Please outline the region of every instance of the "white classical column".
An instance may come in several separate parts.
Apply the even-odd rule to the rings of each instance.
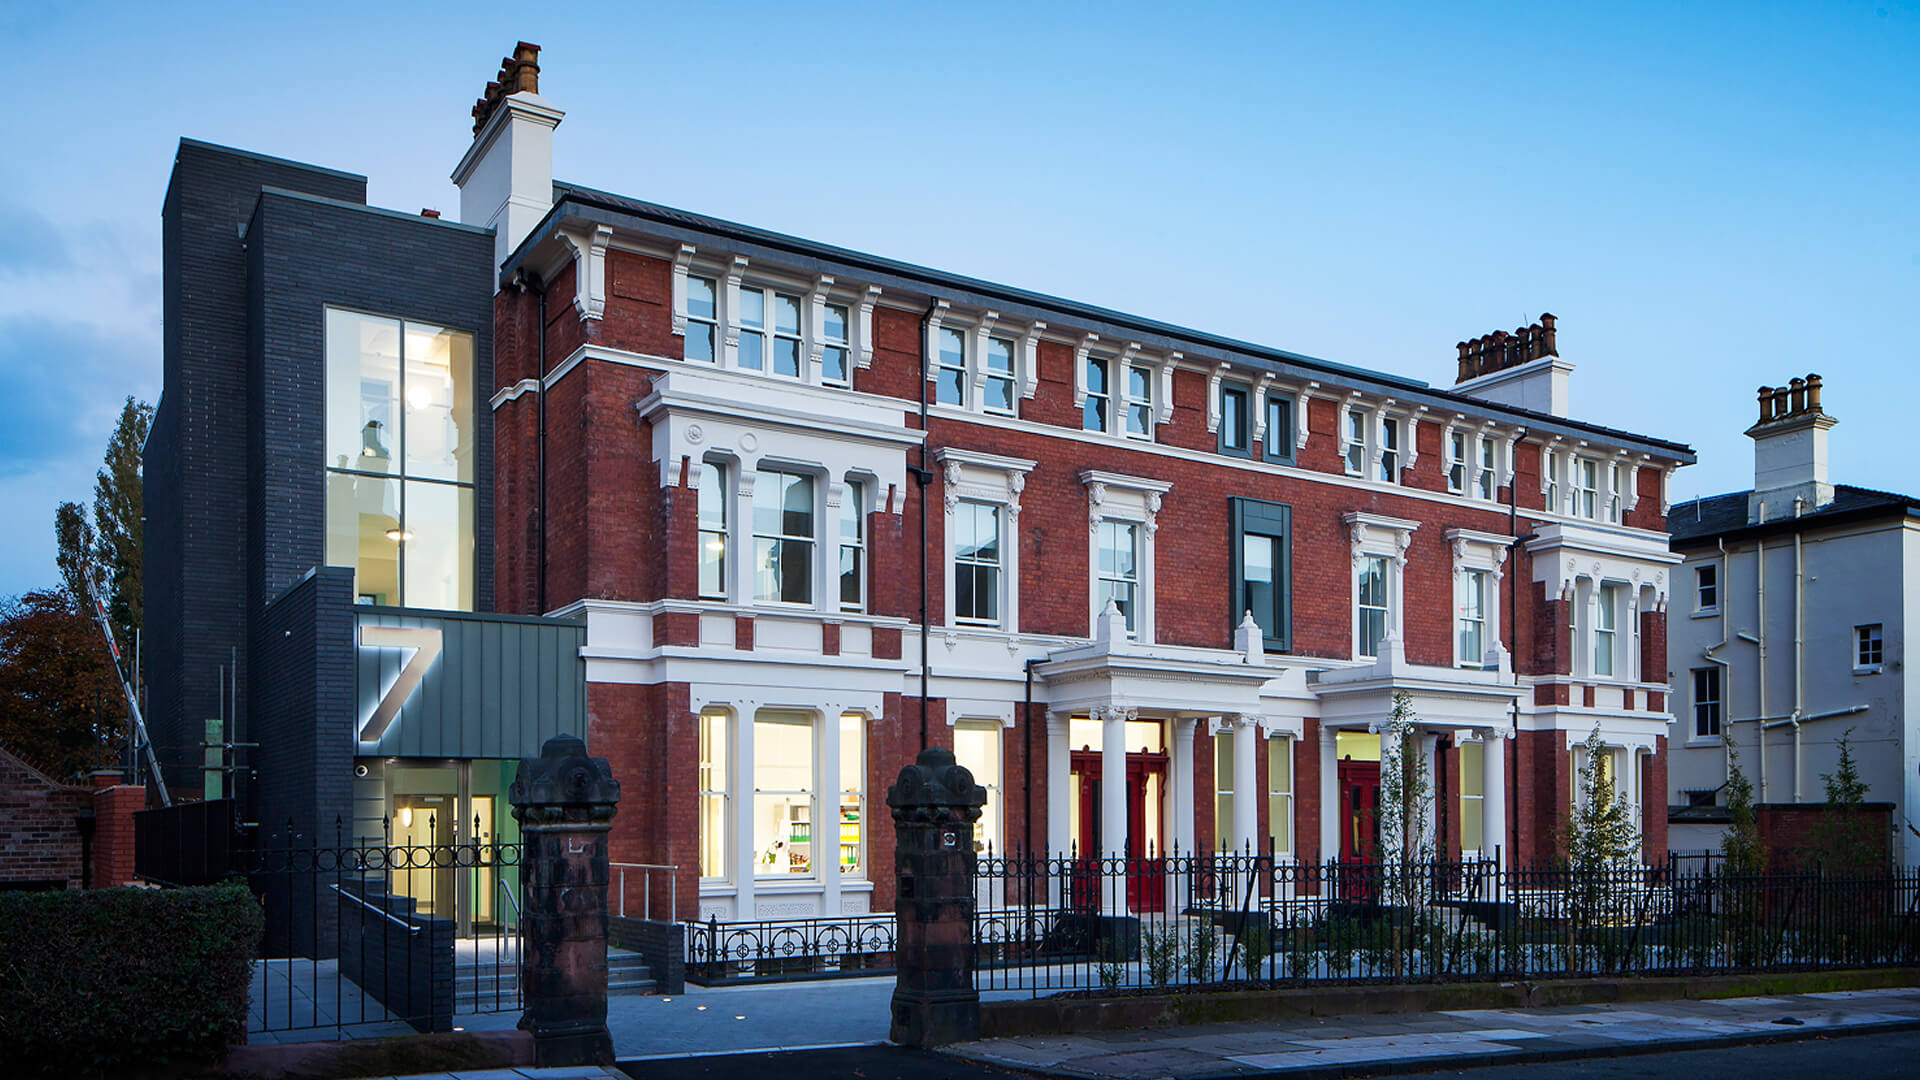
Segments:
[[[830,918],[840,916],[842,890],[839,843],[840,775],[840,718],[844,708],[836,703],[826,703],[822,708],[816,731],[816,759],[819,763],[819,773],[814,784],[816,804],[811,820],[817,824],[812,828],[813,865],[820,868],[820,877],[823,885],[822,914]]]
[[[1234,844],[1236,851],[1243,853],[1259,850],[1258,830],[1260,793],[1257,789],[1256,756],[1262,749],[1258,716],[1240,713],[1233,720],[1234,760]]]
[[[1113,706],[1101,706],[1094,711],[1102,726],[1102,783],[1101,812],[1102,857],[1116,861],[1105,867],[1101,889],[1103,914],[1127,915],[1125,876],[1119,872],[1119,859],[1126,854],[1127,836],[1127,788],[1125,724],[1131,710]]]
[[[1446,851],[1445,838],[1439,835],[1438,828],[1439,805],[1436,796],[1440,763],[1438,757],[1438,734],[1422,731],[1417,743],[1419,756],[1418,767],[1424,777],[1427,796],[1423,813],[1422,834],[1429,838],[1431,847],[1430,857],[1436,859],[1444,857]]]
[[[735,920],[751,920],[757,917],[754,892],[756,850],[755,846],[754,749],[754,702],[738,702],[733,720],[735,751],[730,788],[735,793],[733,822],[734,882],[736,890]]]
[[[1320,789],[1319,793],[1320,849],[1318,857],[1322,863],[1337,859],[1341,853],[1340,842],[1340,808],[1337,774],[1337,732],[1323,723],[1320,728]]]
[[[1052,859],[1063,859],[1071,852],[1070,821],[1070,800],[1075,796],[1071,782],[1069,733],[1070,716],[1063,712],[1048,712],[1046,716],[1047,761],[1046,765],[1047,855]],[[1049,879],[1049,905],[1058,908],[1064,903],[1061,876],[1051,875]]]
[[[1491,859],[1497,858],[1503,867],[1506,863],[1508,854],[1506,850],[1506,779],[1505,775],[1506,741],[1504,733],[1498,730],[1487,732],[1483,739],[1483,821],[1482,856]]]
[[[1194,781],[1194,742],[1198,721],[1191,717],[1179,717],[1172,721],[1173,736],[1170,760],[1171,777],[1173,841],[1182,856],[1192,855],[1196,848],[1196,795]]]

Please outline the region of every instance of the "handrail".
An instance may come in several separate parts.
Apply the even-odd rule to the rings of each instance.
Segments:
[[[381,915],[385,918],[404,928],[409,934],[416,934],[422,928],[418,925],[408,922],[395,916],[390,912],[372,904],[363,898],[343,889],[338,883],[328,883],[328,887],[343,896]]]
[[[669,916],[667,922],[675,921],[678,908],[677,901],[677,865],[610,862],[609,867],[620,871],[617,917],[625,918],[625,871],[629,869],[647,871],[643,876],[643,918],[651,920],[651,890],[652,870],[666,871],[669,885]]]
[[[503,877],[496,876],[496,881],[507,897],[514,908],[516,925],[521,919],[521,911],[515,891]]]

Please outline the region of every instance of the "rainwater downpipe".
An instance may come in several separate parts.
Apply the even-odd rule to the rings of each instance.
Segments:
[[[922,434],[918,468],[912,470],[919,489],[919,537],[920,559],[919,589],[920,685],[920,750],[929,748],[929,595],[928,523],[927,490],[933,475],[929,467],[929,432],[927,383],[931,360],[928,337],[931,318],[942,301],[930,296],[928,307],[922,318],[920,330],[919,417]]]
[[[1794,546],[1794,694],[1792,714],[1793,746],[1793,774],[1794,803],[1803,802],[1801,721],[1804,713],[1803,676],[1804,639],[1804,592],[1805,582],[1802,539],[1802,534],[1796,523],[1793,540]],[[1803,500],[1796,498],[1793,503],[1795,519],[1801,516]]]
[[[1517,689],[1520,681],[1519,659],[1513,652],[1513,643],[1517,641],[1517,601],[1519,586],[1517,577],[1508,586],[1508,617],[1507,636],[1502,644],[1508,652],[1513,683]],[[1515,734],[1514,738],[1496,740],[1497,752],[1511,759],[1502,762],[1501,767],[1506,778],[1516,777],[1518,764],[1519,696],[1517,691],[1510,707],[1510,723]],[[1522,427],[1508,447],[1514,480],[1509,486],[1509,532],[1518,546],[1517,502],[1518,478],[1517,463],[1511,460],[1511,455],[1517,454],[1520,441],[1527,432]],[[1517,831],[1520,815],[1510,809],[1501,833],[1508,838],[1508,852],[1519,852]],[[1518,786],[1509,780],[1502,782],[1507,784],[1509,792],[1517,791]],[[1497,850],[1492,856],[1497,860],[1501,858]],[[1509,795],[1510,806],[1516,801]]]
[[[1716,540],[1720,558],[1718,562],[1720,579],[1716,594],[1720,615],[1721,634],[1718,641],[1703,651],[1704,658],[1720,667],[1723,674],[1721,695],[1723,764],[1726,782],[1732,780],[1733,751],[1731,747],[1732,731],[1731,725],[1734,712],[1732,699],[1733,675],[1731,662],[1715,654],[1729,643],[1728,620],[1731,593],[1728,587],[1731,583],[1731,576],[1727,572],[1729,565],[1724,538]]]
[[[1758,619],[1758,716],[1768,716],[1768,632],[1766,590],[1766,546],[1763,538],[1756,538],[1756,588]],[[1764,725],[1756,725],[1760,803],[1768,801],[1767,761]],[[1766,505],[1763,500],[1759,506],[1760,522],[1766,521]]]

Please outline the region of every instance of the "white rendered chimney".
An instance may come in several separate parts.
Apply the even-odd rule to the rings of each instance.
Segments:
[[[553,200],[553,133],[565,114],[538,94],[538,46],[523,42],[516,44],[513,56],[503,60],[499,76],[474,107],[475,139],[451,176],[461,193],[460,219],[463,223],[496,229],[495,268],[504,262],[549,211]]]
[[[1745,433],[1755,441],[1755,484],[1749,500],[1749,522],[1760,523],[1764,517],[1778,519],[1799,513],[1808,513],[1832,503],[1835,491],[1829,479],[1828,432],[1838,421],[1824,412],[1821,403],[1822,383],[1820,375],[1810,374],[1805,379],[1793,378],[1788,386],[1758,388],[1759,421]]]
[[[1557,356],[1556,317],[1545,313],[1538,322],[1509,333],[1501,330],[1457,345],[1459,366],[1455,390],[1483,401],[1513,406],[1546,415],[1568,416],[1570,376],[1574,367]]]

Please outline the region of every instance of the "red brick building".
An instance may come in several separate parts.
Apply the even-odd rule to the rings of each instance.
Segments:
[[[1304,860],[1370,855],[1382,725],[1399,690],[1409,693],[1436,793],[1431,821],[1446,849],[1526,862],[1555,852],[1586,735],[1598,726],[1621,786],[1643,810],[1646,854],[1665,853],[1667,482],[1691,450],[1570,415],[1554,319],[1458,345],[1459,382],[1441,388],[552,181],[550,144],[562,114],[534,90],[530,61],[477,108],[476,142],[457,172],[465,222],[498,228],[495,572],[499,609],[585,619],[590,748],[611,759],[629,794],[614,827],[615,860],[679,866],[682,915],[730,919],[887,910],[892,905],[885,786],[922,745],[950,746],[991,791],[982,836],[997,847],[1126,851],[1258,846]]]

